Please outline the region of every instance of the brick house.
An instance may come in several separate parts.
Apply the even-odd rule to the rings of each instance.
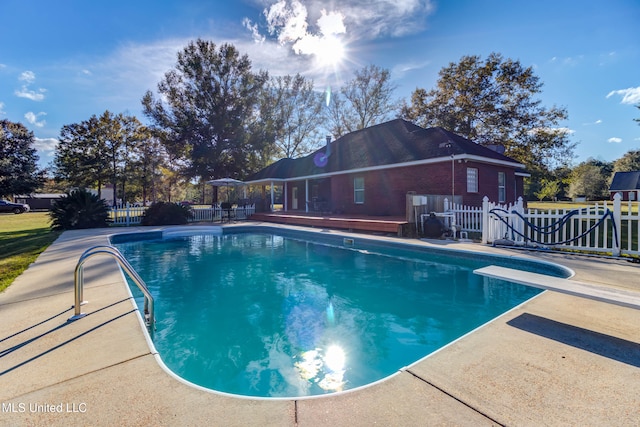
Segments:
[[[640,171],[630,171],[628,172],[616,172],[613,177],[609,190],[611,198],[611,200],[616,193],[621,193],[623,201],[636,201],[640,200]]]
[[[298,159],[281,159],[248,178],[245,182],[249,185],[282,186],[284,210],[305,212],[316,210],[344,214],[386,216],[403,216],[406,212],[406,196],[409,192],[431,195],[455,195],[455,201],[469,205],[480,206],[485,195],[492,201],[513,202],[523,195],[523,177],[528,176],[523,170],[523,165],[500,153],[440,128],[424,129],[400,118],[345,135],[313,153]]]

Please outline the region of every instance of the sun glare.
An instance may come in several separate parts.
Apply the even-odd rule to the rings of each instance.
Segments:
[[[318,39],[316,47],[314,51],[315,59],[318,66],[323,67],[337,67],[343,60],[345,56],[345,47],[341,40],[334,36],[326,36]]]

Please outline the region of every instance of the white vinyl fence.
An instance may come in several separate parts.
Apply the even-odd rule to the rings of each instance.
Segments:
[[[626,255],[640,256],[640,209],[637,202],[622,202],[620,194],[615,194],[613,202],[604,202],[583,208],[546,210],[525,209],[522,197],[514,204],[502,205],[491,202],[485,196],[482,206],[464,206],[458,203],[450,203],[448,199],[444,198],[443,210],[434,210],[435,215],[451,230],[455,232],[455,237],[464,238],[472,234],[481,235],[483,243],[496,243],[501,241],[509,244],[602,253],[610,253],[615,256]],[[410,221],[415,221],[416,228],[424,233],[425,220],[429,217],[429,199],[422,195],[411,195],[409,202],[413,209]]]
[[[147,207],[120,206],[118,207],[112,207],[110,211],[110,218],[113,226],[131,226],[140,225],[144,213]],[[198,207],[191,208],[192,213],[192,217],[188,222],[208,222],[221,221],[223,211],[218,204],[211,207],[206,208]],[[249,205],[232,209],[232,217],[239,220],[246,219],[255,213],[255,204]],[[225,211],[225,218],[227,214]]]
[[[454,226],[457,231],[482,232],[482,243],[493,243],[502,240],[518,245],[558,248],[592,252],[610,253],[616,256],[625,255],[640,255],[639,239],[640,233],[640,213],[633,209],[635,203],[627,202],[624,210],[620,194],[616,194],[612,203],[605,202],[584,208],[547,210],[525,209],[522,197],[514,205],[501,205],[490,202],[485,196],[482,207],[466,207],[455,204],[447,210],[455,221]]]

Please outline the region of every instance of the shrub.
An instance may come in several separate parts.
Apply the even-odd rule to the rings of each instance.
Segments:
[[[52,229],[57,230],[84,229],[91,228],[106,227],[109,223],[109,208],[104,200],[84,189],[77,189],[67,193],[59,199],[54,202],[49,213]]]
[[[192,211],[190,207],[174,203],[160,202],[154,204],[145,211],[141,223],[143,225],[179,225],[186,224],[192,216]]]

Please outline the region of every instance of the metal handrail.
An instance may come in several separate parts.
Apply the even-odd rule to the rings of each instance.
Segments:
[[[87,314],[81,312],[81,306],[87,303],[83,298],[84,279],[83,276],[83,264],[90,258],[96,255],[105,254],[112,256],[138,287],[144,295],[144,313],[146,326],[152,330],[154,329],[155,320],[154,315],[154,300],[145,283],[117,248],[107,245],[99,245],[87,249],[80,257],[76,266],[74,274],[74,315],[68,320],[73,321],[83,317]]]

